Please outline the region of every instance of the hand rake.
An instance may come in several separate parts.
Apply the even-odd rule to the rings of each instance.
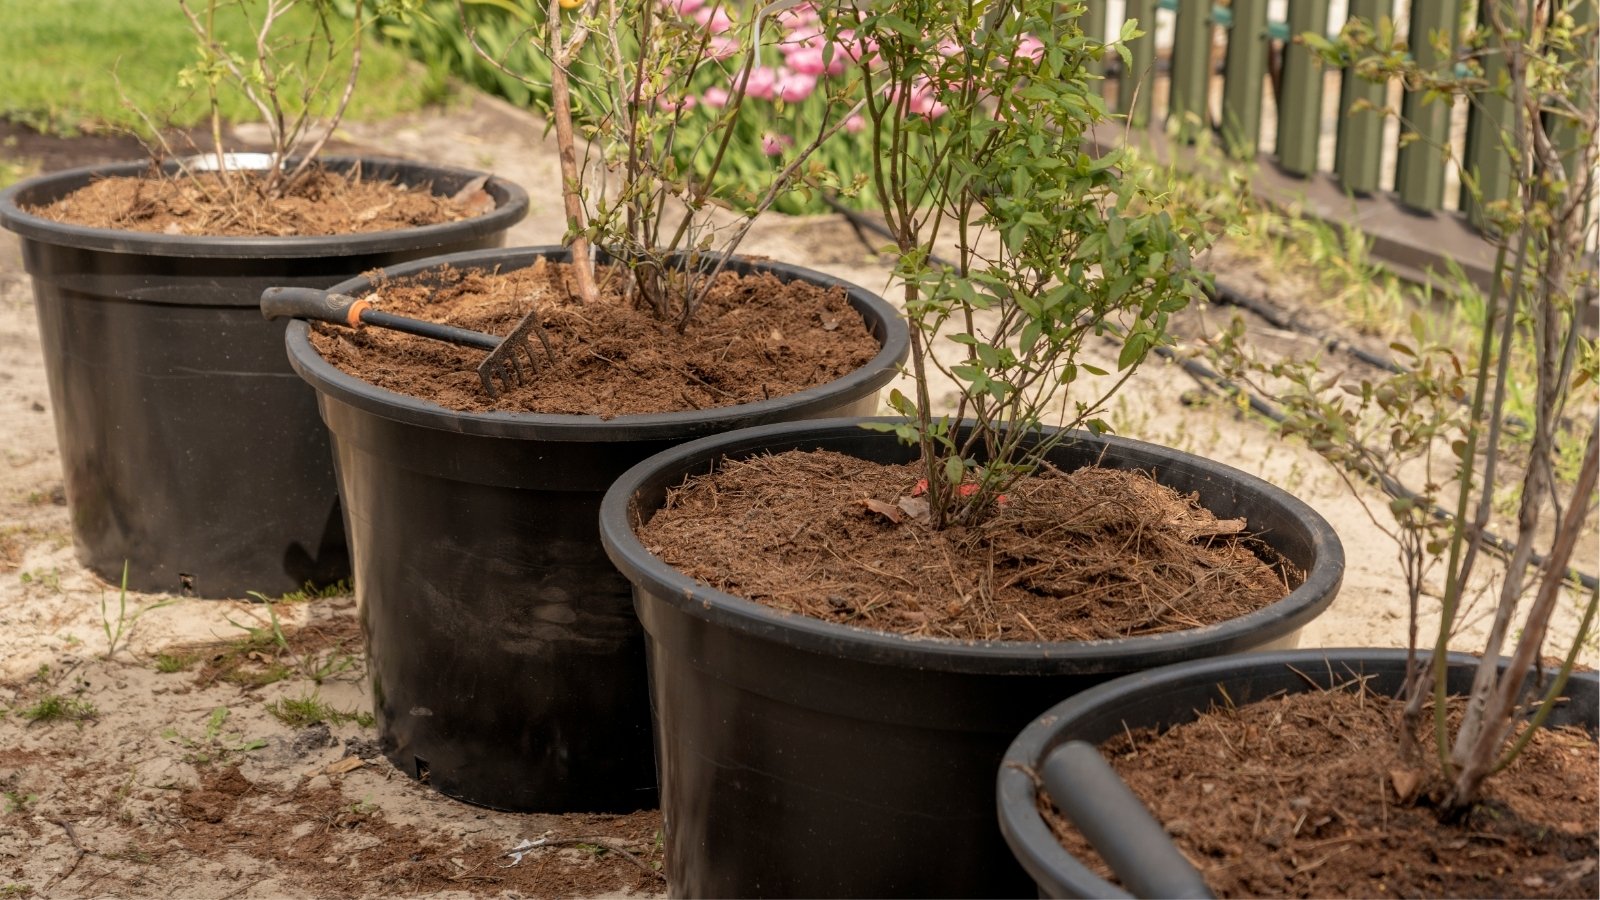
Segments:
[[[538,309],[531,309],[503,339],[485,333],[384,312],[373,307],[370,299],[307,288],[291,287],[272,287],[263,292],[260,303],[263,314],[268,319],[287,317],[328,322],[355,328],[364,324],[385,328],[458,345],[490,350],[477,369],[485,393],[492,399],[504,391],[526,384],[531,376],[534,354],[529,338],[530,333],[538,337],[550,362],[555,364],[555,356],[547,335],[538,319]]]

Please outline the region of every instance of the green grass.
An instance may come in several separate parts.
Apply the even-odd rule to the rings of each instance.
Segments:
[[[184,671],[191,667],[199,659],[195,656],[190,654],[176,653],[159,653],[156,658],[156,672],[168,674]]]
[[[185,128],[204,121],[207,108],[205,97],[178,86],[178,72],[196,60],[196,45],[176,0],[48,0],[0,0],[0,113],[0,118],[21,122],[45,132],[65,135],[142,129],[140,117],[124,103],[125,99],[157,121]],[[350,112],[352,118],[379,118],[417,108],[439,93],[438,83],[431,83],[401,52],[369,38],[363,53],[364,65]],[[241,51],[253,44],[239,15],[231,9],[217,18],[231,47]],[[255,121],[259,116],[240,94],[223,96],[224,111],[231,122]],[[282,25],[284,35],[304,33],[312,16],[299,8]]]
[[[354,722],[362,727],[370,727],[375,723],[372,714],[365,712],[349,712],[337,710],[314,693],[300,698],[285,698],[266,704],[267,711],[285,725],[296,728],[301,728],[320,722],[332,725]]]
[[[97,710],[93,704],[79,698],[66,698],[54,694],[43,697],[32,706],[20,710],[21,717],[31,722],[45,723],[59,721],[82,721],[94,718],[97,714]]]
[[[354,592],[350,580],[342,579],[331,584],[319,587],[309,581],[299,590],[285,593],[272,602],[257,591],[250,594],[263,602],[296,603],[349,595]]]
[[[34,173],[31,166],[17,161],[0,159],[0,190]],[[4,152],[3,148],[0,148],[0,152]]]

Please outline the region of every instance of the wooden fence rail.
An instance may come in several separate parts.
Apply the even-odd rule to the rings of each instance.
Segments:
[[[1446,153],[1460,161],[1467,181],[1478,183],[1486,202],[1508,197],[1513,173],[1501,133],[1509,126],[1510,106],[1506,98],[1490,93],[1472,99],[1463,128],[1452,128],[1453,108],[1448,101],[1402,90],[1400,128],[1386,128],[1380,110],[1388,103],[1390,88],[1345,71],[1339,75],[1333,151],[1326,169],[1319,164],[1327,123],[1323,117],[1326,71],[1297,37],[1307,32],[1329,35],[1345,23],[1330,21],[1330,0],[1292,0],[1277,5],[1285,21],[1269,20],[1269,0],[1233,0],[1225,5],[1209,0],[1090,0],[1084,26],[1092,34],[1115,35],[1126,19],[1138,19],[1144,35],[1129,44],[1132,64],[1115,73],[1116,106],[1137,127],[1159,127],[1185,141],[1201,130],[1212,130],[1230,152],[1245,156],[1266,155],[1283,173],[1304,178],[1324,173],[1346,194],[1362,197],[1392,190],[1392,200],[1410,213],[1441,214],[1454,205],[1474,227],[1483,225],[1483,209],[1463,186],[1453,204],[1447,203]],[[1344,0],[1345,19],[1395,20],[1412,56],[1427,67],[1453,64],[1437,45],[1457,46],[1463,12],[1487,23],[1493,3],[1509,9],[1512,0]],[[1595,0],[1556,0],[1581,23],[1596,23]],[[1501,59],[1485,59],[1485,73],[1492,83],[1505,68]],[[1266,109],[1276,123],[1270,147],[1262,140]],[[1153,115],[1158,87],[1165,87],[1165,116]],[[1569,147],[1574,137],[1552,124],[1551,135]],[[1170,33],[1168,45],[1157,48],[1158,32]]]

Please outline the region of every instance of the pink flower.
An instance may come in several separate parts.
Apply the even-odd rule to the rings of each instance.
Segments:
[[[1024,36],[1019,43],[1017,50],[1017,55],[1038,62],[1044,54],[1044,46],[1042,40],[1030,34]]]
[[[778,74],[772,67],[759,66],[750,71],[745,89],[745,94],[750,97],[758,99],[771,99],[778,79]]]
[[[659,109],[668,112],[693,109],[699,102],[697,97],[690,94],[674,101],[663,95],[658,97],[656,102]]]
[[[768,132],[762,136],[762,149],[766,156],[772,157],[781,155],[787,147],[793,143],[792,138]]]
[[[814,92],[817,81],[816,76],[792,72],[785,70],[780,70],[773,94],[784,102],[791,103],[803,101]]]
[[[939,42],[937,49],[940,55],[946,58],[954,57],[963,53],[965,49],[963,45],[951,38],[947,38]]]
[[[820,18],[819,11],[813,3],[802,3],[792,8],[781,12],[776,16],[779,20],[792,25],[808,24],[817,22]]]
[[[931,119],[940,117],[948,110],[947,106],[939,102],[936,98],[935,92],[931,84],[925,80],[919,78],[914,82],[909,98],[908,109],[911,114],[923,116]]]
[[[839,31],[839,45],[850,59],[869,63],[876,54],[877,47],[875,42],[869,38],[858,38],[852,28]]]
[[[856,134],[862,131],[866,125],[866,121],[860,114],[850,116],[845,122],[842,129],[851,134]]]
[[[726,60],[740,53],[742,48],[738,39],[725,34],[716,34],[711,36],[707,46],[707,56],[714,60]]]
[[[726,105],[729,98],[729,94],[727,90],[721,87],[715,86],[707,88],[701,98],[701,102],[708,107],[715,108],[720,108]]]
[[[824,61],[822,48],[803,47],[788,55],[787,66],[796,73],[812,76],[817,76],[826,73],[830,65]]]
[[[714,8],[701,8],[695,11],[693,16],[696,22],[713,34],[721,34],[731,29],[732,25],[732,19],[721,5]]]

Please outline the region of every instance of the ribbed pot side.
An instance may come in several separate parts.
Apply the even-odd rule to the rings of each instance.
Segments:
[[[460,413],[374,387],[332,367],[311,348],[305,323],[290,326],[287,345],[297,371],[315,386],[333,442],[349,535],[382,747],[395,765],[448,795],[480,805],[523,812],[626,811],[655,806],[657,799],[643,633],[633,611],[630,586],[604,555],[596,524],[601,499],[612,480],[643,458],[692,438],[750,424],[873,411],[879,388],[893,377],[908,345],[904,327],[891,306],[860,288],[844,285],[882,348],[870,364],[836,381],[786,397],[719,409],[611,418],[523,413]],[[529,266],[538,257],[566,258],[560,247],[472,253],[388,270],[393,277],[437,265],[508,270]],[[735,265],[827,285],[845,283],[783,264]],[[359,278],[337,288],[359,296],[371,283]]]
[[[909,462],[915,453],[890,434],[866,431],[854,420],[753,428],[673,449],[636,466],[614,485],[602,510],[601,531],[612,559],[635,585],[635,607],[645,628],[656,718],[669,889],[674,896],[1022,896],[1033,884],[1011,856],[994,821],[993,774],[1009,741],[1033,716],[1061,698],[1120,674],[1179,660],[1295,644],[1300,629],[1333,601],[1343,572],[1343,551],[1329,524],[1307,506],[1273,485],[1203,458],[1136,441],[1082,434],[1055,447],[1049,459],[1066,471],[1090,464],[1143,470],[1181,492],[1193,492],[1220,518],[1245,517],[1249,528],[1308,575],[1287,598],[1247,616],[1203,628],[1150,636],[1082,642],[964,642],[908,638],[785,614],[696,583],[649,554],[632,530],[659,510],[668,489],[722,461],[769,452],[827,449],[883,463]]]

